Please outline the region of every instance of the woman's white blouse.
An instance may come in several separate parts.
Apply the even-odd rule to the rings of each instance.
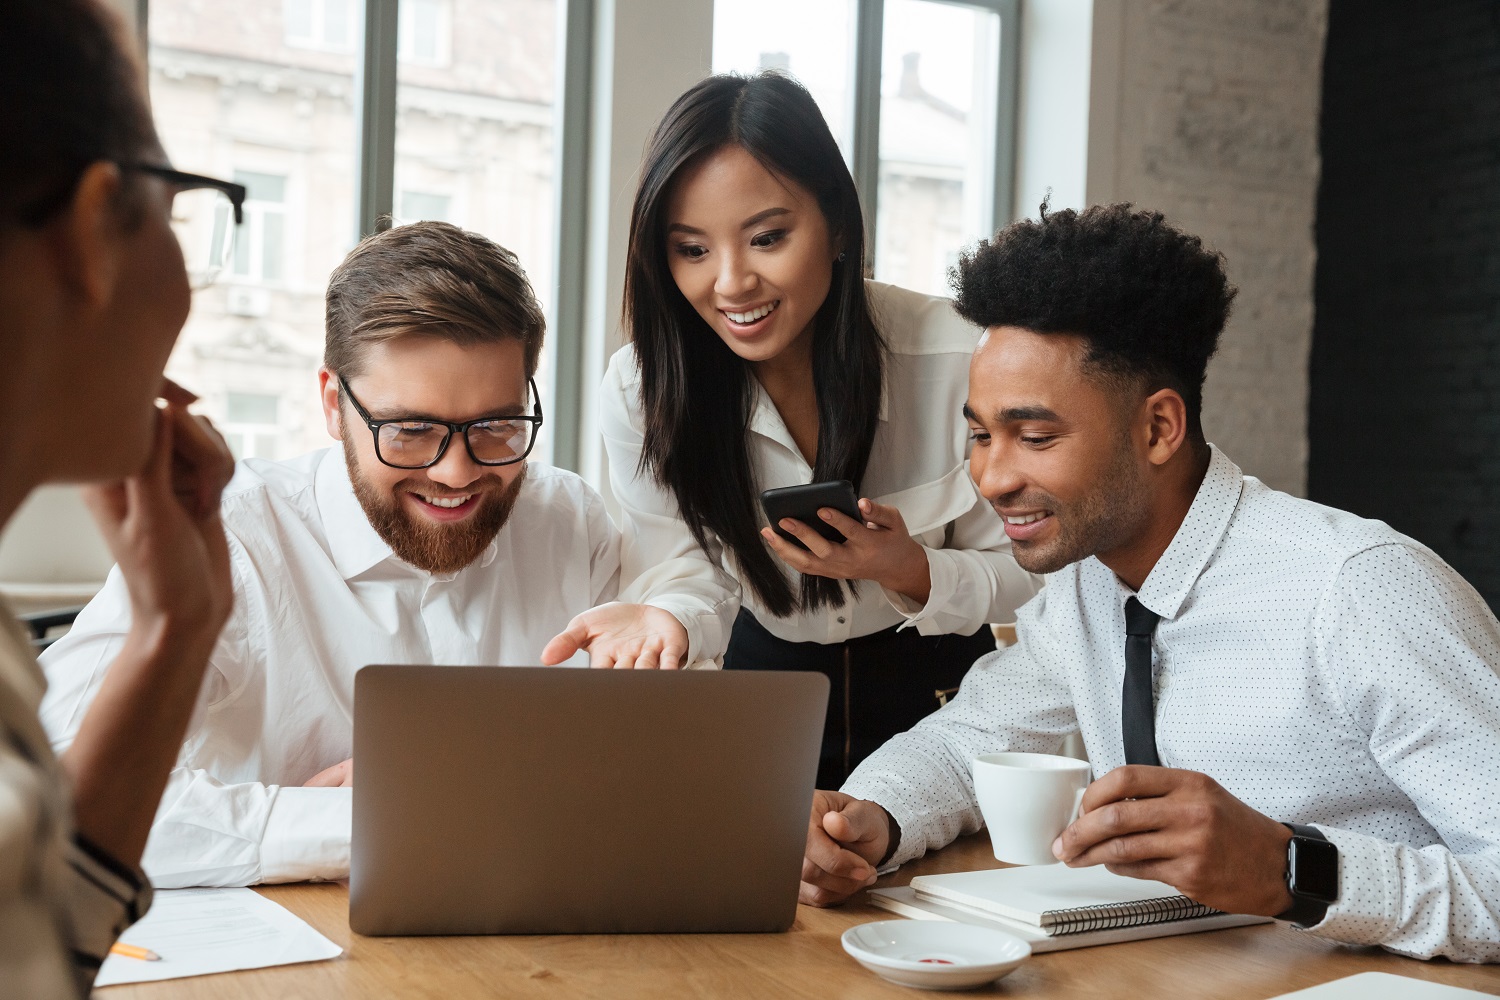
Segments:
[[[674,497],[640,469],[643,434],[639,371],[633,346],[624,347],[612,357],[602,387],[601,418],[612,489],[621,506],[623,535],[620,601],[650,603],[673,612],[688,630],[690,660],[722,657],[741,602],[771,633],[790,641],[835,643],[904,623],[927,635],[972,633],[987,623],[1013,621],[1015,611],[1035,593],[1041,581],[1015,564],[1001,521],[977,492],[967,469],[968,429],[961,410],[967,396],[968,364],[980,332],[957,315],[948,300],[874,282],[866,282],[871,310],[889,348],[877,430],[860,495],[899,509],[911,534],[927,550],[931,579],[930,599],[922,607],[869,581],[858,581],[855,598],[843,606],[777,619],[760,607],[752,590],[741,588],[735,559],[710,533],[708,553],[693,540]],[[745,440],[759,489],[810,483],[813,474],[765,390],[752,380],[755,395]]]

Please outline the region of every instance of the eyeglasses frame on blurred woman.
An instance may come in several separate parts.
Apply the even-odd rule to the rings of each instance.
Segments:
[[[144,163],[118,163],[121,171],[136,171],[160,178],[173,188],[173,194],[194,190],[212,189],[226,196],[233,211],[235,227],[228,227],[222,252],[225,260],[204,273],[190,276],[194,288],[200,288],[212,282],[232,251],[235,230],[244,223],[244,205],[248,193],[245,185],[182,171],[163,165]],[[16,214],[21,225],[32,227],[40,226],[66,205],[76,188],[81,172],[59,190],[34,202]]]
[[[161,165],[138,163],[120,164],[122,170],[133,170],[143,172],[164,180],[178,192],[202,189],[211,189],[219,191],[226,195],[232,206],[237,227],[244,223],[244,206],[248,193],[245,185],[197,174],[181,171]]]
[[[531,415],[488,416],[461,423],[450,422],[428,417],[406,417],[376,420],[357,399],[341,376],[335,376],[342,392],[349,400],[372,433],[376,457],[382,464],[399,469],[430,469],[442,460],[455,435],[461,436],[470,458],[479,466],[494,467],[515,464],[527,458],[538,440],[543,422],[543,414],[540,396],[533,377],[527,380],[534,411]],[[385,425],[413,422],[425,423],[446,428],[447,433],[434,458],[420,465],[400,465],[387,460],[380,450],[380,428]],[[468,435],[469,427],[497,420],[513,420],[531,423],[532,427],[525,450],[517,457],[500,461],[484,461],[476,455]]]
[[[223,245],[218,249],[222,259],[214,260],[206,270],[189,276],[193,288],[201,289],[214,281],[232,254],[236,231],[244,221],[244,204],[248,195],[247,187],[243,184],[177,170],[167,166],[142,163],[120,164],[122,170],[134,170],[160,178],[173,188],[174,195],[193,190],[215,190],[226,197],[233,211],[235,225],[227,228]]]
[[[236,226],[244,223],[244,204],[248,193],[246,187],[241,184],[177,170],[168,166],[142,163],[119,163],[120,170],[144,172],[160,178],[173,186],[177,192],[200,189],[214,189],[226,194],[233,208]],[[32,226],[40,225],[63,207],[71,197],[82,173],[71,179],[65,187],[32,203],[17,214],[17,218],[23,225]]]

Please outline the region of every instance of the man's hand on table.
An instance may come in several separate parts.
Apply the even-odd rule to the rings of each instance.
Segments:
[[[834,906],[876,881],[875,866],[889,854],[893,824],[886,810],[874,802],[858,799],[837,791],[816,790],[813,799],[799,893],[799,902],[816,906]]]
[[[1089,786],[1082,801],[1082,815],[1054,842],[1054,854],[1072,868],[1102,864],[1117,874],[1167,883],[1194,900],[1229,913],[1275,916],[1293,903],[1285,885],[1287,845],[1291,835],[1286,826],[1246,806],[1207,775],[1183,769],[1130,765],[1115,769]]]

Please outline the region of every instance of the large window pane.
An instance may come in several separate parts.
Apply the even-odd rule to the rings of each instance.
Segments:
[[[886,0],[884,29],[876,233],[876,276],[881,280],[936,294],[948,294],[946,274],[962,246],[991,233],[993,214],[995,135],[1000,19],[994,12],[925,0]]]
[[[207,412],[224,426],[238,455],[286,457],[330,444],[320,413],[315,372],[323,351],[323,295],[329,273],[350,248],[354,229],[354,80],[356,0],[242,0],[230,5],[190,0],[150,0],[150,98],[168,156],[180,169],[238,180],[249,188],[245,223],[237,233],[234,258],[214,286],[195,293],[192,312],[167,372],[202,396]]]
[[[440,219],[480,232],[517,254],[550,318],[554,276],[554,195],[553,108],[556,97],[556,0],[402,0],[399,19],[396,155],[397,220]],[[547,409],[554,354],[550,335],[537,379]],[[550,462],[551,436],[546,425],[532,456]]]
[[[805,85],[813,95],[847,159],[851,149],[851,65],[854,36],[854,0],[714,0],[713,72],[750,74],[766,68],[784,71]]]

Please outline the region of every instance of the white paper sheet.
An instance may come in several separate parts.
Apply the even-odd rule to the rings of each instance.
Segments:
[[[1281,995],[1273,1000],[1381,1000],[1488,1000],[1489,994],[1388,973],[1366,972],[1325,983],[1318,986]]]
[[[94,984],[99,987],[179,978],[230,971],[330,959],[341,955],[343,950],[286,909],[247,888],[157,890],[152,907],[145,918],[125,931],[120,941],[154,951],[161,957],[159,961],[145,961],[112,954],[106,959]]]

